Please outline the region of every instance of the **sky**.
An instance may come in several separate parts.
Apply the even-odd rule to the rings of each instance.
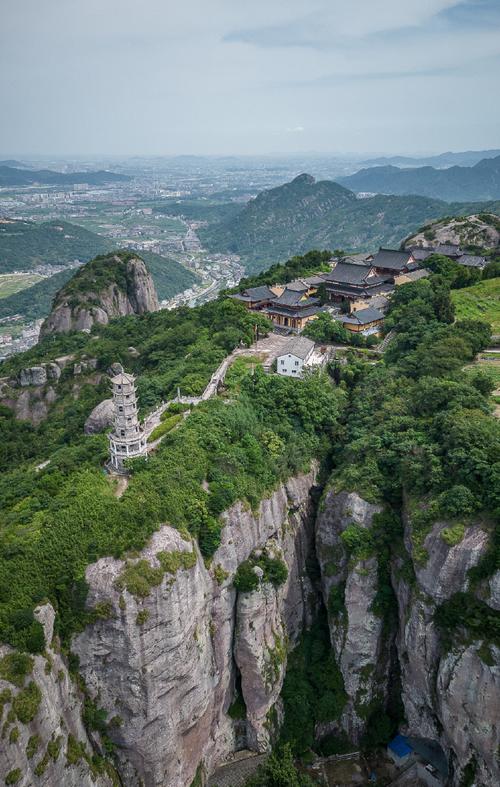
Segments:
[[[340,154],[372,152],[417,153],[500,147],[500,0],[0,0],[0,154],[125,155],[324,153]]]

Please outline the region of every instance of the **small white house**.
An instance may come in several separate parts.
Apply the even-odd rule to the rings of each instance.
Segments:
[[[280,354],[277,358],[277,373],[284,376],[302,377],[303,369],[307,366],[313,355],[315,345],[313,341],[303,336],[291,338],[284,346]]]

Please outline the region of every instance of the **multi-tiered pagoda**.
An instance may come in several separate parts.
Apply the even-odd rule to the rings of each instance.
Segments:
[[[125,460],[146,455],[146,438],[143,427],[139,422],[137,412],[137,405],[135,379],[133,375],[125,373],[123,369],[111,379],[113,393],[114,415],[114,431],[109,435],[110,447],[110,455],[109,470],[123,474],[127,472],[123,464]]]

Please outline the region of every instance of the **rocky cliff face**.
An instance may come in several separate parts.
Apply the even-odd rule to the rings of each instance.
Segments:
[[[383,707],[389,695],[394,658],[399,664],[406,726],[403,731],[439,745],[450,763],[450,786],[459,787],[467,764],[477,762],[475,784],[479,787],[500,783],[497,755],[500,738],[500,649],[490,644],[486,654],[481,640],[465,642],[447,652],[434,622],[435,609],[455,593],[468,589],[467,570],[476,564],[487,548],[488,535],[477,525],[466,528],[462,540],[450,547],[441,535],[446,523],[435,523],[422,544],[430,557],[424,562],[413,555],[411,516],[406,516],[404,540],[392,557],[391,574],[395,608],[392,629],[375,613],[380,569],[373,546],[379,508],[355,493],[326,491],[316,516],[310,493],[315,483],[315,470],[284,483],[254,511],[239,502],[225,513],[221,544],[207,567],[194,543],[169,525],[162,526],[143,551],[124,560],[104,558],[87,568],[88,604],[97,611],[96,620],[72,641],[89,696],[106,711],[110,736],[116,744],[116,766],[126,787],[189,787],[197,774],[208,775],[238,749],[269,750],[282,717],[280,695],[289,651],[312,620],[321,601],[305,569],[316,556],[320,569],[320,589],[327,609],[332,647],[343,677],[347,703],[340,719],[317,733],[344,732],[356,743],[362,738],[372,708]],[[27,724],[18,726],[12,713],[4,736],[9,742],[0,755],[0,771],[4,776],[19,768],[22,787],[32,784],[109,785],[110,772],[94,772],[90,755],[101,749],[99,735],[90,739],[81,722],[83,696],[71,683],[63,662],[52,643],[53,610],[47,605],[37,612],[45,627],[48,657],[35,656],[32,677],[43,692],[39,710]],[[263,553],[281,558],[289,568],[285,583],[275,587],[254,569],[260,581],[252,592],[236,591],[232,580],[240,563]],[[493,609],[500,607],[500,571],[481,588],[482,596]],[[28,757],[32,736],[41,739],[36,754]],[[19,690],[0,680],[0,693],[8,687],[13,695]],[[354,542],[373,545],[365,549],[353,548]],[[21,728],[11,736],[12,726]]]
[[[94,324],[106,325],[111,319],[131,314],[142,314],[159,309],[159,303],[153,281],[143,261],[128,254],[119,253],[94,260],[81,267],[74,276],[56,295],[52,310],[42,325],[40,333],[41,338],[51,333],[90,330]]]
[[[348,700],[340,722],[340,727],[354,743],[358,743],[366,726],[368,708],[376,701],[384,701],[387,689],[388,679],[390,640],[383,638],[383,621],[372,610],[378,585],[378,566],[376,557],[368,556],[357,559],[351,557],[342,536],[348,528],[357,528],[370,532],[373,524],[373,516],[381,510],[380,506],[368,503],[355,493],[326,491],[316,521],[316,550],[320,566],[323,598],[327,611],[332,645],[343,677]]]
[[[412,559],[416,582],[409,582],[401,571],[400,561],[394,562],[393,581],[398,601],[399,619],[397,645],[401,669],[404,707],[410,733],[439,741],[447,754],[454,772],[453,783],[458,785],[464,768],[470,761],[477,761],[476,784],[489,785],[500,782],[500,772],[496,755],[500,741],[500,721],[498,715],[500,704],[500,650],[492,645],[488,664],[480,654],[482,640],[474,641],[445,652],[434,621],[435,607],[456,593],[468,590],[468,569],[477,564],[487,548],[488,536],[478,525],[466,529],[463,539],[455,546],[448,546],[442,538],[445,523],[436,523],[425,539],[424,546],[429,556],[425,563]],[[411,534],[411,520],[407,517],[405,539],[408,552],[412,555]]]
[[[398,626],[388,633],[373,610],[378,584],[377,558],[371,555],[357,560],[348,552],[346,531],[351,528],[371,531],[374,515],[381,507],[368,503],[354,493],[328,491],[324,496],[316,522],[316,550],[321,569],[323,598],[328,612],[331,640],[344,680],[348,701],[339,725],[354,742],[358,742],[366,724],[365,710],[374,700],[383,704],[388,691],[391,643],[395,636],[402,687],[402,698],[409,735],[439,743],[450,762],[450,784],[459,785],[465,768],[470,762],[477,762],[476,784],[485,786],[500,782],[500,772],[496,755],[500,741],[498,710],[500,706],[500,650],[491,644],[484,653],[480,639],[446,651],[434,621],[436,607],[455,594],[469,589],[468,570],[478,562],[488,547],[488,534],[477,525],[466,528],[462,540],[451,547],[441,536],[446,523],[436,523],[426,537],[423,546],[429,557],[424,561],[413,556],[411,516],[405,516],[405,551],[392,559],[392,582],[398,606]],[[498,609],[500,575],[499,571],[482,591],[492,609]]]
[[[0,748],[0,772],[5,780],[4,784],[15,784],[22,787],[35,784],[50,787],[61,784],[65,787],[113,787],[112,773],[98,767],[92,761],[92,756],[101,748],[98,735],[91,742],[82,723],[83,698],[70,678],[63,660],[53,645],[58,645],[53,640],[54,609],[48,604],[38,608],[35,614],[38,620],[42,623],[46,640],[46,650],[44,656],[35,656],[21,687],[8,680],[0,679],[0,704],[3,708],[2,725],[2,744]],[[0,662],[13,651],[4,646],[0,651]]]
[[[287,644],[295,642],[303,626],[311,619],[309,605],[314,594],[305,572],[306,558],[312,544],[313,524],[309,492],[314,483],[314,471],[285,483],[254,512],[239,503],[226,512],[221,544],[207,569],[194,544],[181,538],[180,533],[167,525],[157,532],[139,558],[157,569],[168,560],[183,563],[174,573],[166,572],[160,584],[152,585],[147,595],[138,595],[119,582],[126,565],[123,561],[106,558],[88,568],[86,577],[90,587],[89,604],[107,604],[109,617],[97,621],[74,640],[73,648],[80,658],[81,671],[90,692],[110,715],[120,719],[112,734],[118,745],[121,773],[126,785],[170,785],[189,787],[199,767],[207,773],[236,749],[246,745],[260,751],[268,748],[278,712],[271,711],[279,696],[285,671]],[[255,549],[266,547],[280,552],[288,567],[288,580],[278,589],[263,581],[254,592],[237,593],[231,581],[236,569]],[[247,709],[247,721],[234,720],[228,712],[235,699],[238,683]],[[162,558],[160,554],[181,555],[185,558]]]
[[[96,371],[97,365],[97,358],[85,358],[75,362],[75,356],[70,355],[60,357],[46,363],[21,369],[15,377],[0,379],[0,404],[13,410],[16,419],[30,421],[35,427],[46,419],[54,403],[58,400],[60,391],[59,385],[63,371],[68,367],[68,377],[73,377],[72,395],[77,400],[81,385],[86,382],[96,386],[101,380],[103,375]],[[104,408],[100,412],[95,414],[95,418],[89,421],[90,433],[102,430],[106,425],[103,420]],[[108,422],[110,417],[108,408]]]

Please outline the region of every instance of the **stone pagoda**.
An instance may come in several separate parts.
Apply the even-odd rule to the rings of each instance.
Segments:
[[[124,372],[122,366],[120,371],[111,379],[114,411],[114,431],[109,435],[110,447],[110,459],[108,465],[109,471],[126,474],[127,471],[123,464],[125,460],[147,455],[146,438],[143,427],[138,421],[135,381],[134,376]]]

